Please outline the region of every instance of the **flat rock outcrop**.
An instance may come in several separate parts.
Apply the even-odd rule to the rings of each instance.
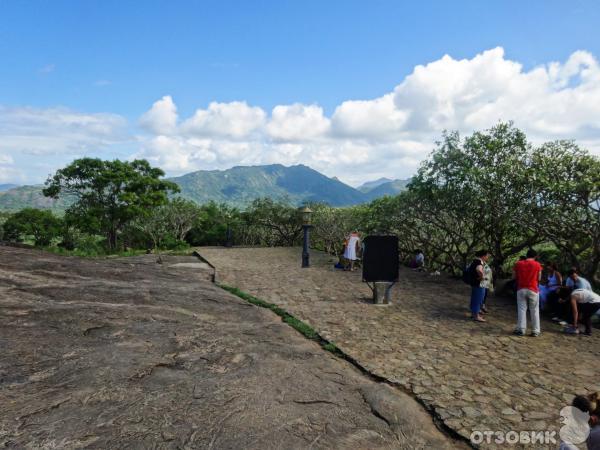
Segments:
[[[11,448],[398,448],[454,446],[453,442],[437,430],[428,416],[420,417],[417,424],[405,414],[413,415],[414,400],[400,396],[395,390],[370,380],[347,363],[322,350],[316,343],[307,340],[269,311],[252,306],[208,282],[205,269],[193,257],[164,257],[159,265],[154,255],[133,258],[93,259],[61,257],[30,249],[0,247],[0,446]],[[411,426],[409,435],[402,434],[403,423]]]

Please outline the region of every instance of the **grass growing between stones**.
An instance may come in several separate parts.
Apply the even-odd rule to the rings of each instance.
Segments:
[[[221,288],[233,294],[254,305],[264,308],[269,309],[282,318],[282,321],[288,324],[308,339],[318,342],[324,350],[330,352],[339,357],[345,357],[344,353],[334,344],[322,338],[312,327],[293,316],[283,309],[274,304],[265,301],[255,297],[237,288],[222,284],[218,284]]]

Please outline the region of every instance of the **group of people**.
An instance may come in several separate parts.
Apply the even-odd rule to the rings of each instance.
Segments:
[[[540,305],[556,321],[562,324],[568,334],[580,334],[579,323],[584,324],[584,335],[592,335],[592,318],[600,309],[600,296],[593,291],[590,283],[573,269],[569,270],[567,280],[563,278],[556,265],[552,263],[546,264],[547,282],[541,284],[543,268],[538,261],[538,253],[532,248],[514,266],[513,272],[517,301],[517,323],[514,333],[520,336],[526,335],[527,323],[526,315],[529,309],[531,325],[531,336],[539,336],[541,332],[540,323]],[[492,270],[487,263],[491,254],[484,249],[475,254],[475,258],[465,273],[471,278],[467,281],[472,287],[470,304],[472,319],[478,322],[485,322],[483,315],[487,312],[485,301],[488,294],[493,288]]]

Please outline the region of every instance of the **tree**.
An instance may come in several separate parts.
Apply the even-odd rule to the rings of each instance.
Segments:
[[[362,229],[362,225],[361,220],[362,216],[361,211],[365,209],[365,206],[356,206],[344,208],[336,208],[320,203],[312,203],[308,205],[313,211],[312,219],[311,244],[314,248],[320,249],[331,254],[338,254],[342,246],[343,242],[350,232],[356,229]]]
[[[106,235],[109,250],[117,249],[117,236],[129,222],[137,218],[147,216],[154,208],[167,202],[167,193],[180,191],[175,183],[160,179],[165,173],[160,169],[151,167],[146,160],[137,160],[126,162],[117,160],[111,161],[89,158],[83,158],[74,161],[66,167],[57,171],[55,175],[49,178],[43,191],[44,195],[53,198],[57,198],[62,195],[73,195],[77,200],[66,212],[69,221],[76,224],[83,231]]]
[[[229,206],[223,203],[219,204],[213,201],[211,201],[199,207],[199,212],[194,220],[192,228],[186,234],[186,241],[191,245],[197,246],[206,245],[220,245],[226,242],[227,234],[228,225],[232,230],[234,239],[238,242],[246,244],[254,244],[245,240],[243,236],[239,236],[243,233],[245,227],[242,227],[242,223],[240,211],[237,208]]]
[[[302,219],[298,209],[282,201],[275,201],[269,198],[263,198],[254,200],[243,216],[246,223],[251,226],[255,226],[266,233],[262,236],[261,245],[280,246],[292,246],[298,244],[302,231]]]
[[[526,204],[532,215],[527,222],[532,231],[541,235],[551,242],[565,255],[572,265],[576,267],[596,285],[600,284],[600,160],[570,141],[557,141],[544,144],[534,152],[530,169],[526,176],[535,193]]]
[[[51,241],[61,233],[62,221],[47,210],[41,210],[33,208],[26,208],[9,217],[4,224],[4,238],[11,241],[21,242],[27,236],[32,236],[36,246],[45,246],[50,245]]]
[[[457,232],[477,226],[472,231],[480,246],[488,248],[494,257],[493,264],[496,273],[500,272],[507,259],[540,241],[539,236],[520,224],[518,218],[530,213],[523,207],[533,193],[524,176],[529,167],[532,151],[524,133],[514,127],[512,123],[500,123],[494,127],[461,140],[458,133],[445,133],[442,141],[429,159],[423,163],[409,190],[421,192],[435,199],[440,212],[440,220],[436,220],[440,232],[458,236]],[[450,212],[454,220],[449,220],[442,212]]]
[[[195,222],[200,216],[201,210],[196,203],[191,201],[180,198],[175,198],[162,207],[161,210],[165,217],[167,229],[174,236],[176,240],[183,241],[188,233],[192,228]]]

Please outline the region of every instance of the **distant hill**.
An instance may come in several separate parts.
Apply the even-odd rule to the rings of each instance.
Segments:
[[[356,189],[364,193],[368,192],[377,187],[383,184],[391,182],[396,181],[388,178],[383,177],[373,181],[366,182],[363,184],[357,187]]]
[[[2,192],[18,187],[18,185],[12,184],[0,184],[0,192]]]
[[[10,189],[0,193],[0,210],[5,210],[16,211],[26,207],[30,207],[44,209],[51,209],[57,211],[63,211],[71,204],[71,200],[65,198],[61,198],[54,200],[44,196],[42,193],[43,185],[31,185],[29,186],[22,186]]]
[[[240,166],[225,170],[199,171],[169,179],[179,185],[181,189],[180,196],[202,204],[211,200],[241,207],[246,206],[256,198],[265,197],[282,200],[286,199],[297,205],[307,202],[323,202],[333,206],[348,206],[367,202],[384,195],[394,195],[404,189],[409,180],[392,180],[382,179],[362,185],[371,187],[364,192],[347,185],[335,178],[330,178],[304,165],[286,166],[277,164],[261,166]],[[56,201],[42,196],[42,185],[16,187],[0,193],[0,210],[16,211],[25,207],[32,207],[64,211],[70,204],[72,200],[61,198]]]
[[[370,189],[363,191],[363,192],[368,202],[378,198],[385,196],[393,196],[398,194],[406,189],[411,180],[410,179],[400,180],[402,179],[397,179],[381,183],[379,183]]]
[[[295,204],[311,201],[325,202],[333,206],[343,206],[356,204],[364,202],[365,198],[362,193],[338,180],[326,176],[304,165],[286,166],[276,164],[263,166],[240,166],[221,171],[199,171],[170,179],[180,185],[182,197],[202,203],[212,200],[240,206],[247,205],[253,200],[260,197],[268,197],[276,199],[287,199]]]

